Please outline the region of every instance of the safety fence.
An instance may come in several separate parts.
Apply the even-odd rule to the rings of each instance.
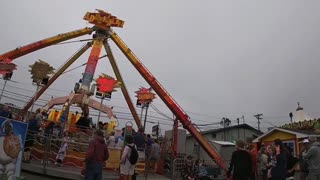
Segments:
[[[79,172],[84,169],[84,162],[89,143],[93,138],[92,131],[78,131],[75,133],[68,134],[68,138],[61,136],[57,136],[53,134],[45,135],[44,132],[37,132],[37,133],[28,131],[25,146],[25,152],[29,152],[31,157],[31,162],[42,166],[43,169],[55,167],[66,170]],[[175,159],[170,152],[161,151],[159,159],[157,163],[157,169],[150,168],[153,170],[147,173],[157,173],[162,174],[171,179],[178,179],[183,177],[186,169],[186,154],[177,154]],[[115,145],[110,146],[108,147],[109,153],[109,158],[106,162],[105,168],[105,172],[116,174],[119,174],[120,161],[122,150],[122,146]],[[139,152],[139,160],[136,166],[135,171],[138,173],[146,173],[145,156],[144,152]],[[63,143],[67,143],[68,147],[61,164],[57,163],[57,157],[61,148]],[[209,169],[216,169],[216,167],[209,168],[210,164],[205,166]]]
[[[85,155],[88,148],[89,142],[92,138],[90,135],[83,133],[74,134],[73,137],[67,139],[67,141],[65,137],[64,139],[50,135],[48,136],[37,133],[31,133],[29,130],[25,144],[24,155],[25,160],[26,160],[29,152],[31,158],[30,162],[37,164],[41,164],[44,169],[48,166],[52,167],[57,166],[64,169],[70,170],[79,171],[84,168]],[[109,158],[106,162],[105,170],[113,171],[114,172],[118,172],[120,163],[121,148],[113,147],[115,148],[108,148],[109,152]],[[57,159],[59,151],[62,147],[64,143],[68,144],[62,163],[57,163]],[[30,161],[23,161],[28,162]]]
[[[59,137],[52,135],[46,135],[42,132],[34,132],[28,131],[27,137],[26,139],[24,152],[25,158],[29,154],[32,160],[23,162],[27,163],[32,163],[41,165],[44,170],[48,167],[55,167],[68,170],[75,171],[80,171],[84,169],[85,165],[84,163],[85,159],[85,155],[87,151],[89,144],[93,137],[91,133],[79,131],[76,133],[69,134],[68,138],[64,137]],[[110,173],[119,174],[120,161],[122,150],[122,146],[113,145],[108,147],[109,153],[109,159],[105,163],[105,171]],[[136,173],[144,173],[146,169],[145,162],[145,157],[144,152],[139,152],[139,159],[136,165],[135,169]],[[62,163],[57,163],[57,158],[62,147],[64,143],[68,144]],[[162,157],[159,160],[158,165],[159,167],[157,172],[162,171],[163,162]],[[150,171],[154,173],[156,171]]]

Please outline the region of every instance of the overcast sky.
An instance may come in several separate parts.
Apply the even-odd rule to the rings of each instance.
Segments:
[[[27,1],[9,0],[11,1],[0,1],[1,12],[0,54],[29,43],[61,33],[92,26],[82,19],[85,13],[97,9],[104,9],[126,22],[123,29],[114,29],[130,48],[187,113],[195,123],[201,124],[220,121],[221,117],[228,117],[233,120],[244,115],[246,122],[257,128],[256,120],[253,115],[259,113],[265,114],[261,125],[264,129],[269,126],[282,124],[289,121],[289,112],[295,112],[297,100],[311,117],[320,117],[320,103],[319,99],[320,85],[318,80],[319,74],[320,44],[319,1],[300,1],[296,0],[280,1],[273,0],[257,1],[215,1],[211,0],[195,1],[170,0],[154,1],[145,0],[133,1],[119,1],[97,0],[93,1],[77,0],[59,0],[51,1],[31,0]],[[63,64],[74,52],[82,46],[83,41],[69,44],[52,46],[14,60],[18,67],[12,79],[20,83],[9,82],[7,90],[18,93],[24,91],[13,87],[26,89],[23,93],[30,97],[35,89],[31,84],[28,66],[38,59],[46,61],[56,68]],[[149,87],[121,52],[112,44],[113,51],[132,98],[135,102],[134,92],[141,86]],[[57,80],[41,99],[48,99],[52,94],[56,97],[67,95],[73,88],[74,83],[80,80],[84,67],[69,72]],[[115,106],[115,111],[130,112],[119,90],[106,105]],[[107,59],[101,59],[95,75],[102,73],[113,75]],[[154,102],[155,106],[170,117],[172,115],[159,98]],[[86,62],[88,57],[87,52],[71,67],[76,67]],[[168,119],[151,118],[149,121],[172,124]],[[4,97],[1,102],[11,102],[21,106],[25,104]],[[9,93],[3,93],[7,96],[27,100],[27,97],[15,96]],[[149,115],[165,118],[151,109]],[[169,125],[163,124],[162,129],[171,129]],[[77,39],[86,39],[91,37],[87,35]],[[45,104],[39,100],[38,104]]]

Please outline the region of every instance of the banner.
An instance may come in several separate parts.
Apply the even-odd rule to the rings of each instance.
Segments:
[[[111,170],[118,169],[119,169],[120,165],[121,151],[121,149],[116,149],[108,148],[109,154],[109,158],[106,162],[106,168],[109,169],[113,169]]]
[[[9,180],[15,180],[20,178],[21,168],[22,157],[24,148],[25,141],[27,130],[27,124],[22,122],[13,120],[6,118],[0,117],[0,179]]]

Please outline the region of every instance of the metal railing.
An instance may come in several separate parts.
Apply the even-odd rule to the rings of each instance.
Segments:
[[[25,141],[25,146],[24,151],[26,156],[26,152],[30,152],[30,161],[23,161],[26,163],[31,163],[39,165],[43,168],[43,172],[45,175],[48,168],[56,167],[67,170],[80,172],[84,167],[85,155],[89,146],[89,142],[92,138],[91,134],[87,134],[83,132],[79,132],[71,134],[66,142],[68,143],[66,153],[61,164],[57,163],[57,158],[59,150],[64,142],[64,138],[51,135],[46,135],[42,132],[34,132],[28,131],[26,140]],[[116,150],[121,151],[121,147],[111,147],[113,148],[108,148],[110,153],[110,150]],[[116,173],[118,173],[119,168],[111,168]],[[120,156],[119,159],[120,162]]]

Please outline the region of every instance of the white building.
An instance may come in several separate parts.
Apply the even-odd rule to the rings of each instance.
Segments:
[[[226,163],[229,163],[229,157],[234,149],[234,147],[229,146],[235,146],[231,143],[239,139],[243,140],[246,142],[250,142],[257,137],[263,133],[252,127],[247,124],[242,124],[240,125],[231,126],[224,128],[214,129],[206,131],[200,132],[208,141],[220,154]],[[193,137],[189,133],[186,138],[185,149],[186,155],[191,155],[196,158],[201,160],[205,160],[205,162],[209,164],[213,164],[213,162],[207,154],[199,145]]]

